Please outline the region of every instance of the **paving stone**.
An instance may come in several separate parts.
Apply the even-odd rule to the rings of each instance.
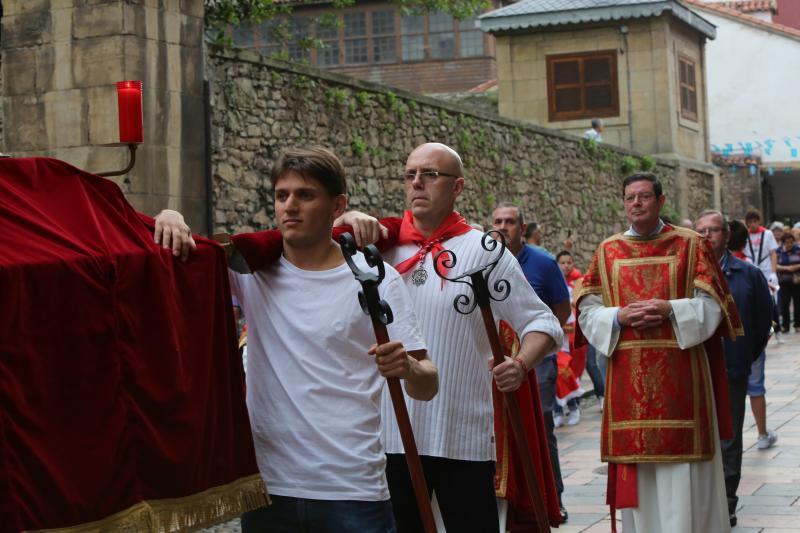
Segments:
[[[800,491],[800,487],[793,483],[766,483],[753,494],[760,496],[767,496],[771,495],[784,496],[790,496],[798,494]]]
[[[768,506],[790,506],[798,500],[798,496],[768,496],[748,495],[739,497],[739,505]]]
[[[748,515],[762,515],[760,514],[795,516],[800,517],[800,507],[794,507],[790,505],[757,505],[745,504],[737,514]],[[798,527],[800,527],[800,521],[798,521]]]

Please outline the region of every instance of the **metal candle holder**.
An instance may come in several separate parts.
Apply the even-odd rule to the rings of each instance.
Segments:
[[[134,166],[136,159],[136,150],[139,144],[135,143],[114,143],[103,145],[102,146],[112,147],[127,146],[129,151],[129,164],[124,169],[116,171],[111,171],[96,173],[96,175],[103,177],[117,176],[127,174]]]

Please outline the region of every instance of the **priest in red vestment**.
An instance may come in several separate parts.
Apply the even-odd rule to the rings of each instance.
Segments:
[[[665,225],[658,215],[665,201],[660,182],[651,172],[629,176],[623,183],[623,199],[631,229],[605,240],[596,251],[578,296],[579,333],[608,358],[606,400],[601,429],[601,458],[610,463],[607,499],[613,508],[623,508],[623,527],[626,533],[725,532],[730,530],[721,459],[718,442],[731,432],[727,382],[720,337],[742,335],[739,318],[725,280],[707,244],[693,231]]]

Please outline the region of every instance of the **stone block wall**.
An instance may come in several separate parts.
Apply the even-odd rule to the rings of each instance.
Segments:
[[[750,166],[726,165],[721,167],[722,209],[730,218],[743,219],[747,210],[754,208],[762,209],[763,203],[761,169],[760,165]]]
[[[693,220],[695,215],[707,209],[715,209],[714,190],[714,170],[710,169],[706,171],[690,168],[686,170],[688,186],[688,212]]]
[[[544,224],[545,246],[555,253],[570,232],[576,236],[576,256],[584,269],[598,242],[625,226],[620,186],[623,176],[650,164],[662,180],[668,196],[673,191],[678,165],[672,162],[654,160],[608,145],[587,144],[578,137],[471,111],[464,107],[320,71],[267,60],[254,53],[212,50],[206,62],[211,96],[211,152],[214,231],[240,232],[271,227],[274,223],[268,177],[272,162],[284,148],[317,144],[330,148],[342,159],[348,171],[350,207],[378,215],[401,215],[405,205],[400,177],[407,154],[420,143],[437,140],[457,149],[465,161],[467,187],[456,206],[470,221],[488,226],[494,204],[508,200],[522,206],[527,219]],[[698,170],[691,187],[709,187],[713,177]],[[711,192],[693,190],[694,194],[709,196]]]

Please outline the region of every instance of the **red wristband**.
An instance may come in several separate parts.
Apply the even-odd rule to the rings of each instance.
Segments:
[[[529,370],[527,366],[521,357],[522,356],[515,356],[514,360],[519,363],[523,370],[525,374],[527,374]]]

